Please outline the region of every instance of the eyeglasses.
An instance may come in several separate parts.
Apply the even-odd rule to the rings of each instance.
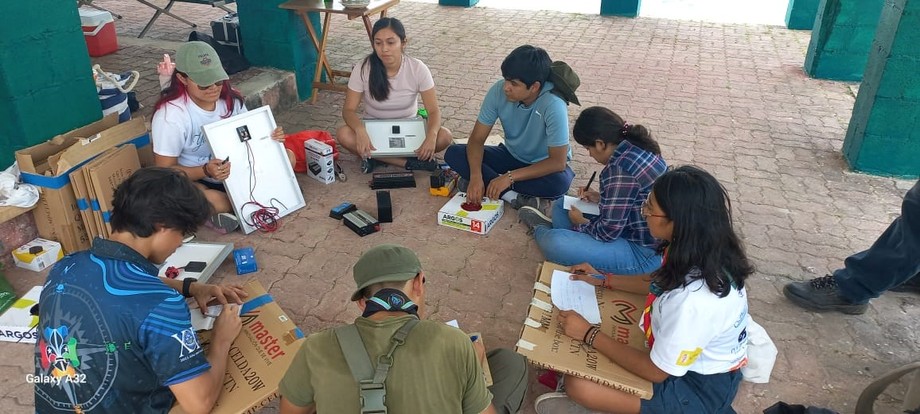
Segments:
[[[219,81],[219,82],[209,85],[204,86],[196,84],[195,84],[198,89],[202,91],[205,91],[211,89],[216,86],[216,87],[220,87],[223,85],[223,81]]]
[[[650,199],[648,198],[641,204],[641,208],[640,213],[643,217],[649,218],[647,217],[652,217],[667,218],[667,216],[662,214],[653,214],[649,213],[650,203]]]

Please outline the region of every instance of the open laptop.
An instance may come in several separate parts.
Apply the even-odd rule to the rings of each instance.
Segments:
[[[374,157],[406,157],[415,155],[414,151],[422,144],[426,137],[426,120],[422,118],[415,119],[372,119],[364,120],[365,127],[372,144],[377,149],[370,154]]]

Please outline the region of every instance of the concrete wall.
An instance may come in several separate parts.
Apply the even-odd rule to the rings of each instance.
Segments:
[[[920,176],[920,77],[918,73],[920,62],[920,0],[889,0],[884,5],[877,33],[874,40],[864,78],[862,82],[844,143],[843,154],[853,169],[877,174],[914,177]]]
[[[14,151],[46,140],[58,134],[100,119],[102,115],[92,76],[90,58],[83,38],[76,2],[71,0],[4,1],[0,15],[0,169],[12,164]]]
[[[242,34],[246,58],[255,66],[268,66],[295,71],[298,93],[300,100],[307,100],[312,95],[312,84],[317,61],[317,52],[306,30],[306,26],[300,16],[291,11],[277,8],[287,0],[237,0],[237,6],[241,27],[246,27]],[[311,13],[309,18],[321,37],[320,20],[318,13]],[[332,16],[339,19],[343,16]]]
[[[814,25],[820,0],[789,0],[789,3],[785,20],[787,28],[795,30],[811,30]]]
[[[815,21],[804,67],[806,73],[815,78],[851,81],[858,81],[862,78],[868,57],[870,47],[875,34],[884,0],[821,0],[818,9],[818,14]]]

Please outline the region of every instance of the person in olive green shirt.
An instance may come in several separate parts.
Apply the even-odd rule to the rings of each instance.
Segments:
[[[437,321],[421,320],[410,331],[403,344],[393,354],[393,362],[386,380],[385,405],[390,413],[437,413],[441,414],[516,413],[522,402],[527,385],[527,364],[524,357],[506,349],[496,349],[486,353],[480,342],[472,342],[470,337],[458,329]],[[392,336],[407,322],[424,315],[426,290],[425,285],[426,278],[416,254],[405,247],[385,244],[368,249],[354,266],[353,271],[357,289],[351,298],[364,313],[354,322],[373,364],[390,350]],[[344,413],[361,413],[359,387],[350,370],[333,328],[308,336],[280,383],[281,414]],[[480,363],[484,357],[488,359],[494,384],[487,388]]]

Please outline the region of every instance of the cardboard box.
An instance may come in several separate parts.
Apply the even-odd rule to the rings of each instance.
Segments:
[[[87,176],[87,183],[91,183],[94,190],[95,198],[93,202],[93,206],[99,205],[99,214],[98,218],[102,225],[103,234],[107,239],[111,234],[110,218],[113,206],[115,189],[136,171],[140,169],[140,164],[137,151],[133,144],[126,144],[114,150],[106,157],[87,165],[84,169]]]
[[[137,146],[142,166],[152,165],[152,150],[143,117],[133,119],[124,123],[118,124],[118,114],[112,114],[99,121],[57,136],[50,140],[32,147],[16,151],[15,158],[22,172],[21,177],[23,182],[40,186],[42,193],[34,213],[37,228],[41,237],[60,242],[67,253],[89,248],[91,241],[86,230],[69,175],[86,162],[109,148],[130,142]]]
[[[19,299],[15,301],[9,309],[0,316],[0,341],[28,343],[34,344],[38,335],[34,329],[38,322],[38,316],[30,313],[31,308],[38,303],[42,288],[41,286],[35,286]]]
[[[550,295],[553,270],[566,270],[567,268],[551,262],[544,262],[537,272],[537,280],[534,287],[534,298],[529,307],[520,338],[515,348],[516,352],[526,356],[531,363],[538,367],[553,370],[585,379],[647,399],[652,398],[652,383],[622,368],[592,348],[584,347],[581,340],[566,336],[558,323],[559,310],[553,306]],[[601,317],[601,332],[610,336],[620,342],[646,352],[645,337],[638,324],[642,314],[645,300],[645,296],[606,289],[598,288],[598,299]]]
[[[15,264],[19,267],[31,270],[36,272],[41,271],[59,261],[63,256],[63,252],[60,243],[40,238],[36,238],[13,251],[12,253]],[[32,247],[41,247],[42,251],[34,254],[29,252]]]
[[[303,334],[266,292],[260,283],[254,280],[245,284],[244,288],[249,295],[241,310],[242,328],[241,333],[231,345],[227,369],[222,390],[212,414],[231,414],[255,412],[277,396],[278,385],[304,340]],[[199,339],[203,346],[208,346],[210,331],[199,332]],[[173,414],[185,413],[177,404],[169,413]]]
[[[438,211],[438,223],[441,225],[455,228],[483,235],[488,233],[503,215],[503,201],[485,199],[482,203],[482,209],[478,211],[466,211],[460,206],[466,202],[466,193],[458,192]]]
[[[325,184],[327,184],[335,182],[335,173],[333,148],[329,145],[321,141],[314,139],[309,139],[304,142],[307,164],[307,174],[311,177]]]

